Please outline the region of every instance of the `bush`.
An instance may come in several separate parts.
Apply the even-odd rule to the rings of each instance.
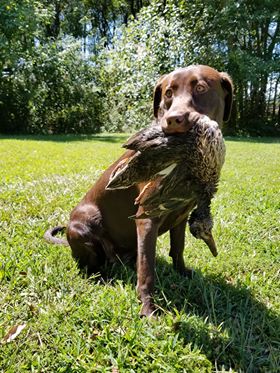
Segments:
[[[99,75],[98,84],[106,94],[106,105],[104,110],[108,119],[103,128],[108,131],[118,131],[122,130],[129,131],[141,128],[152,120],[152,94],[155,83],[160,76],[179,67],[184,67],[194,63],[210,64],[219,69],[222,65],[222,58],[218,56],[217,51],[209,46],[205,49],[199,48],[197,43],[192,36],[189,30],[193,27],[189,25],[190,19],[186,15],[191,4],[181,9],[172,2],[164,3],[153,1],[151,5],[141,9],[137,19],[130,21],[126,27],[122,27],[113,41],[113,47],[108,50],[104,50],[98,55],[97,62]]]
[[[131,20],[127,27],[122,27],[117,37],[113,38],[113,48],[101,51],[96,62],[99,73],[98,83],[106,95],[106,105],[104,110],[108,119],[102,128],[108,131],[129,131],[140,128],[149,123],[152,117],[152,94],[154,85],[159,76],[184,63],[186,55],[182,49],[182,24],[177,14],[178,9],[173,5],[170,9],[170,15],[168,19],[158,12],[158,6],[151,6],[142,9],[137,20]]]
[[[3,72],[0,82],[0,131],[9,133],[14,132],[39,133],[86,133],[99,132],[101,125],[102,108],[98,90],[94,81],[95,69],[91,63],[83,58],[79,43],[74,43],[72,39],[50,41],[33,49],[32,53],[27,54],[16,62],[12,68]]]

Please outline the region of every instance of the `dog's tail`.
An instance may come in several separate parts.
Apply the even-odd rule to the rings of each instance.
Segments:
[[[63,238],[54,237],[60,232],[61,232],[65,231],[66,227],[64,226],[57,226],[55,227],[50,229],[45,232],[44,237],[46,240],[47,241],[51,243],[56,244],[67,246],[69,246],[69,244],[67,240]]]

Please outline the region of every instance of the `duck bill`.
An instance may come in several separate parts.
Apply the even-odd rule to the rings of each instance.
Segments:
[[[206,243],[210,250],[213,256],[216,257],[218,254],[216,246],[214,239],[212,235],[212,233],[210,233],[210,234],[203,238],[204,242]]]

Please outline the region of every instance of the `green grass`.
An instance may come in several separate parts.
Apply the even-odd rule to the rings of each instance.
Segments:
[[[86,279],[80,275],[72,258],[69,248],[46,244],[42,237],[47,228],[67,221],[70,212],[101,173],[122,151],[120,146],[126,136],[102,136],[93,137],[1,137],[0,144],[0,337],[1,342],[13,325],[26,324],[22,332],[11,342],[0,345],[0,372],[105,372],[186,372],[279,372],[280,361],[279,284],[280,271],[279,260],[279,199],[280,152],[279,141],[270,139],[227,139],[227,161],[223,170],[219,190],[212,206],[215,222],[214,232],[220,255],[214,259],[205,245],[191,237],[187,231],[185,261],[197,271],[192,280],[183,279],[173,271],[168,253],[168,234],[159,238],[157,250],[157,275],[155,300],[163,312],[154,320],[141,319],[138,315],[140,308],[135,291],[136,274],[133,268],[116,265],[108,269],[110,280],[105,282],[97,278]]]

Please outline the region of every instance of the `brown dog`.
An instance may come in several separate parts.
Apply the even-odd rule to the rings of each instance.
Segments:
[[[183,256],[186,223],[190,212],[196,206],[193,204],[186,206],[181,210],[172,212],[168,215],[161,218],[132,220],[127,217],[137,214],[138,207],[133,203],[143,188],[142,184],[125,189],[111,190],[105,190],[111,173],[119,162],[133,152],[128,150],[123,156],[107,169],[70,215],[70,221],[67,227],[67,240],[71,247],[73,256],[81,268],[86,268],[88,272],[98,271],[106,259],[113,260],[118,257],[123,258],[137,256],[137,290],[142,303],[141,314],[147,316],[152,314],[155,308],[152,299],[154,280],[155,252],[157,236],[169,230],[170,234],[170,255],[173,260],[174,268],[182,274],[189,275],[191,271],[185,267]],[[179,69],[162,77],[157,83],[154,93],[154,115],[156,120],[167,134],[183,133],[189,130],[199,115],[206,115],[217,122],[222,126],[222,122],[229,119],[231,108],[233,92],[232,81],[226,73],[221,73],[210,67],[201,65],[195,65],[185,68]],[[45,237],[50,241],[56,243],[64,243],[60,239],[53,237],[62,227],[56,227],[46,233]]]

